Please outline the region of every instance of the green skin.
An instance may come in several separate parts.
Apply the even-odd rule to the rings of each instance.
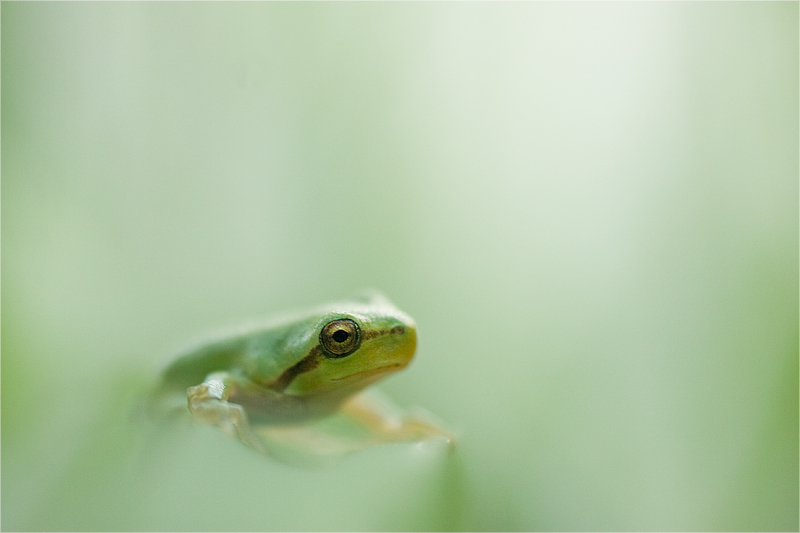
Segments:
[[[190,411],[194,418],[217,425],[255,448],[265,451],[263,444],[251,430],[250,423],[267,424],[299,423],[326,416],[337,411],[363,388],[406,366],[412,358],[416,347],[417,337],[415,322],[379,294],[372,294],[362,299],[341,302],[245,331],[203,345],[181,356],[165,369],[159,395],[178,391],[187,393]],[[420,434],[444,434],[422,423],[414,422],[394,431],[398,440]],[[371,412],[366,418],[375,418]]]

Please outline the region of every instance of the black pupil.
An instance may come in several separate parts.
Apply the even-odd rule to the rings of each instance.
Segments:
[[[337,343],[341,343],[345,342],[348,338],[349,337],[349,333],[345,331],[340,329],[335,332],[332,336],[333,340],[337,342]]]

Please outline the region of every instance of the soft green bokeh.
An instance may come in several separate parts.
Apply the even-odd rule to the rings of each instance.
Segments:
[[[407,530],[424,529],[517,530],[798,530],[798,3],[2,3],[2,528],[73,530]],[[420,324],[420,351],[412,367],[381,385],[402,405],[422,405],[460,431],[459,449],[451,457],[435,446],[400,445],[371,449],[327,470],[297,469],[265,460],[208,427],[149,434],[130,424],[130,407],[173,348],[224,324],[348,296],[365,286],[381,288]]]

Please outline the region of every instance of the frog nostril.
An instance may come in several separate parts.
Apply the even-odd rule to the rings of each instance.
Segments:
[[[391,331],[394,334],[402,334],[406,331],[405,330],[404,326],[396,326],[392,328]]]

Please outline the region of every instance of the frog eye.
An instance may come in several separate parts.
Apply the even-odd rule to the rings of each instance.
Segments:
[[[324,349],[334,358],[344,357],[353,353],[359,348],[361,340],[359,327],[356,322],[350,319],[337,319],[326,324],[322,329],[320,333],[320,342]]]

